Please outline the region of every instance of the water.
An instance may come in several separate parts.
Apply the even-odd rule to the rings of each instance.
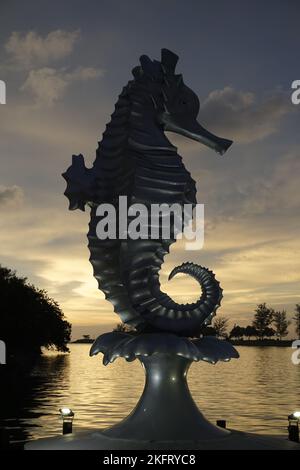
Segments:
[[[118,422],[130,412],[139,398],[143,388],[144,380],[143,371],[138,360],[128,364],[123,358],[106,367],[102,366],[102,355],[90,358],[88,354],[90,346],[82,344],[72,344],[70,355],[58,355],[50,352],[43,356],[33,371],[31,377],[10,396],[6,407],[4,424],[10,427],[14,440],[28,440],[60,434],[62,425],[57,410],[64,405],[70,407],[75,411],[74,431],[89,427],[102,428]],[[195,401],[207,418],[214,422],[218,419],[226,419],[229,427],[245,431],[266,434],[286,434],[287,415],[300,408],[300,366],[293,365],[291,361],[292,348],[260,347],[238,347],[241,358],[227,363],[220,363],[214,366],[203,362],[193,364],[189,373],[189,385]]]

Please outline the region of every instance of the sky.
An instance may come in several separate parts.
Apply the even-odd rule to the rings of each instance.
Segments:
[[[29,0],[25,2],[0,0],[0,79],[5,81],[7,89],[6,103],[0,106],[0,263],[13,269],[56,299],[72,324],[74,339],[83,334],[97,335],[110,329],[120,320],[97,287],[89,260],[86,235],[89,217],[88,212],[68,212],[68,200],[64,197],[65,183],[61,175],[71,163],[71,155],[82,153],[90,166],[93,162],[97,145],[123,86],[131,79],[131,71],[143,53],[159,60],[161,48],[165,47],[180,55],[176,73],[182,73],[185,83],[196,92],[200,100],[199,123],[218,135],[235,141],[223,158],[198,143],[173,135],[168,135],[197,183],[198,203],[205,203],[205,244],[199,252],[184,250],[182,243],[177,242],[165,260],[161,275],[162,288],[178,302],[194,301],[199,295],[199,286],[188,277],[179,276],[168,283],[167,275],[174,266],[184,261],[193,261],[213,269],[224,290],[224,298],[218,314],[230,318],[230,324],[250,324],[257,303],[266,302],[276,309],[287,309],[290,318],[296,303],[300,303],[300,194],[299,187],[300,165],[300,107],[291,103],[291,83],[300,78],[299,61],[299,23],[300,5],[298,0],[277,1],[157,0],[148,1],[140,0],[66,0],[62,1]]]

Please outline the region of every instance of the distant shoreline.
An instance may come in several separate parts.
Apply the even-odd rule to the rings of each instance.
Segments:
[[[70,342],[70,344],[90,344],[94,343],[95,339],[88,339],[80,338],[82,339],[78,339]]]
[[[267,346],[280,347],[291,347],[294,340],[283,340],[269,339],[266,339],[262,340],[230,340],[230,344],[237,346],[248,346],[263,347]]]
[[[279,347],[291,347],[294,340],[296,339],[288,340],[265,339],[263,340],[228,340],[232,345],[237,346],[245,346],[264,347],[268,346]],[[94,343],[95,339],[86,339],[82,338],[70,342],[70,344],[90,344]]]

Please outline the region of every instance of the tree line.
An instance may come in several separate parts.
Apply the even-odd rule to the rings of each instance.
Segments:
[[[281,340],[289,334],[288,328],[291,323],[287,318],[287,314],[285,310],[279,310],[277,311],[263,303],[258,305],[254,313],[254,317],[250,325],[243,327],[235,324],[229,332],[229,318],[223,316],[219,316],[215,318],[212,325],[203,327],[199,331],[195,336],[209,336],[207,335],[215,336],[226,339],[241,340],[245,338],[249,340],[252,338],[259,340],[274,338]],[[136,329],[122,322],[116,325],[113,331],[131,334],[133,335],[137,334]],[[300,304],[296,304],[293,320],[298,338],[300,339]]]
[[[235,324],[232,329],[228,333],[228,318],[222,316],[215,318],[212,327],[207,327],[206,334],[212,334],[222,338],[241,340],[245,338],[249,340],[252,338],[259,340],[263,340],[269,338],[274,338],[281,340],[289,334],[288,328],[291,323],[287,318],[287,312],[284,310],[275,310],[267,305],[266,303],[258,304],[254,313],[254,317],[251,324],[245,327]],[[300,304],[296,304],[293,319],[297,336],[300,340]]]
[[[58,349],[58,351],[67,352],[68,350],[67,344],[70,340],[71,332],[71,324],[66,320],[64,315],[57,302],[50,297],[45,290],[40,289],[29,283],[26,278],[17,276],[15,272],[10,269],[0,265],[0,296],[1,300],[0,313],[0,339],[6,343],[8,355],[8,358],[15,356],[17,352],[23,356],[30,354],[40,355],[42,347]]]

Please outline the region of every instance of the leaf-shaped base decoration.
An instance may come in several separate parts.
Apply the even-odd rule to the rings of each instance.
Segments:
[[[91,348],[90,353],[91,356],[98,354],[99,352],[103,353],[103,364],[106,365],[113,362],[119,357],[123,357],[129,362],[141,357],[141,358],[158,354],[164,354],[181,356],[191,361],[197,362],[201,360],[214,364],[220,361],[228,361],[232,358],[238,358],[239,354],[235,348],[227,341],[218,339],[212,336],[208,336],[197,339],[191,339],[167,333],[159,333],[134,335],[125,333],[115,332],[110,332],[102,335],[97,338]]]

